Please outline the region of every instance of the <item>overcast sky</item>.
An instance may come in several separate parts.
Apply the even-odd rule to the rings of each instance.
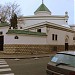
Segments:
[[[75,0],[43,0],[45,5],[49,8],[48,9],[52,12],[52,15],[64,15],[66,10],[67,12],[68,10],[69,20],[69,24],[75,24],[74,20],[75,18],[73,17],[75,17],[74,13],[75,9],[74,10],[75,4]],[[41,5],[42,1],[42,0],[4,0],[0,0],[0,4],[3,4],[11,2],[13,3],[16,2],[19,6],[20,4],[21,12],[24,16],[34,15],[35,10]]]

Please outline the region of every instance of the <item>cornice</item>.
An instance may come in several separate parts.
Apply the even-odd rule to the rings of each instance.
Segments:
[[[48,28],[52,28],[64,31],[75,33],[75,31],[70,28],[57,24],[45,21],[45,22],[40,23],[30,26],[29,26],[25,29],[33,29],[46,27]]]
[[[26,16],[22,18],[66,18],[66,16],[64,15],[51,15],[49,16]],[[67,16],[67,18],[68,18],[68,17]]]

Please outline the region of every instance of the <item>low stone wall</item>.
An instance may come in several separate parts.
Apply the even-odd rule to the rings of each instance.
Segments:
[[[19,44],[12,44],[8,45],[10,44],[5,44],[4,47],[4,53],[14,53],[27,54],[39,54],[50,53],[49,46],[47,45],[33,45]]]
[[[69,48],[69,50],[75,50],[75,45],[70,45]]]
[[[33,45],[19,44],[5,44],[4,47],[4,53],[10,53],[14,54],[18,53],[23,54],[45,54],[56,53],[57,51],[61,51],[65,50],[65,46],[61,45]],[[75,47],[75,46],[71,46],[68,47],[71,49],[71,47],[74,47],[72,48],[74,51]]]

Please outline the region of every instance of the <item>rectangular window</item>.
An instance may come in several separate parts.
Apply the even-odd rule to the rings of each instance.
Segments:
[[[54,34],[52,34],[52,40],[54,40]]]
[[[37,29],[37,32],[41,32],[41,29]]]
[[[3,34],[2,30],[1,32],[0,30],[0,34]]]
[[[55,40],[57,40],[57,35],[55,35]]]
[[[52,34],[52,40],[57,40],[57,34]]]

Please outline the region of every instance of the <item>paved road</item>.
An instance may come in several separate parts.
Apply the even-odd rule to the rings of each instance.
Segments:
[[[7,63],[4,59],[0,59],[0,75],[14,75],[14,73],[12,73],[11,69]]]
[[[5,60],[9,65],[11,69],[14,74],[15,75],[46,75],[46,68],[47,64],[49,61],[49,57],[43,57],[45,58],[33,59],[35,58],[29,59],[19,59],[21,60],[8,59]]]

